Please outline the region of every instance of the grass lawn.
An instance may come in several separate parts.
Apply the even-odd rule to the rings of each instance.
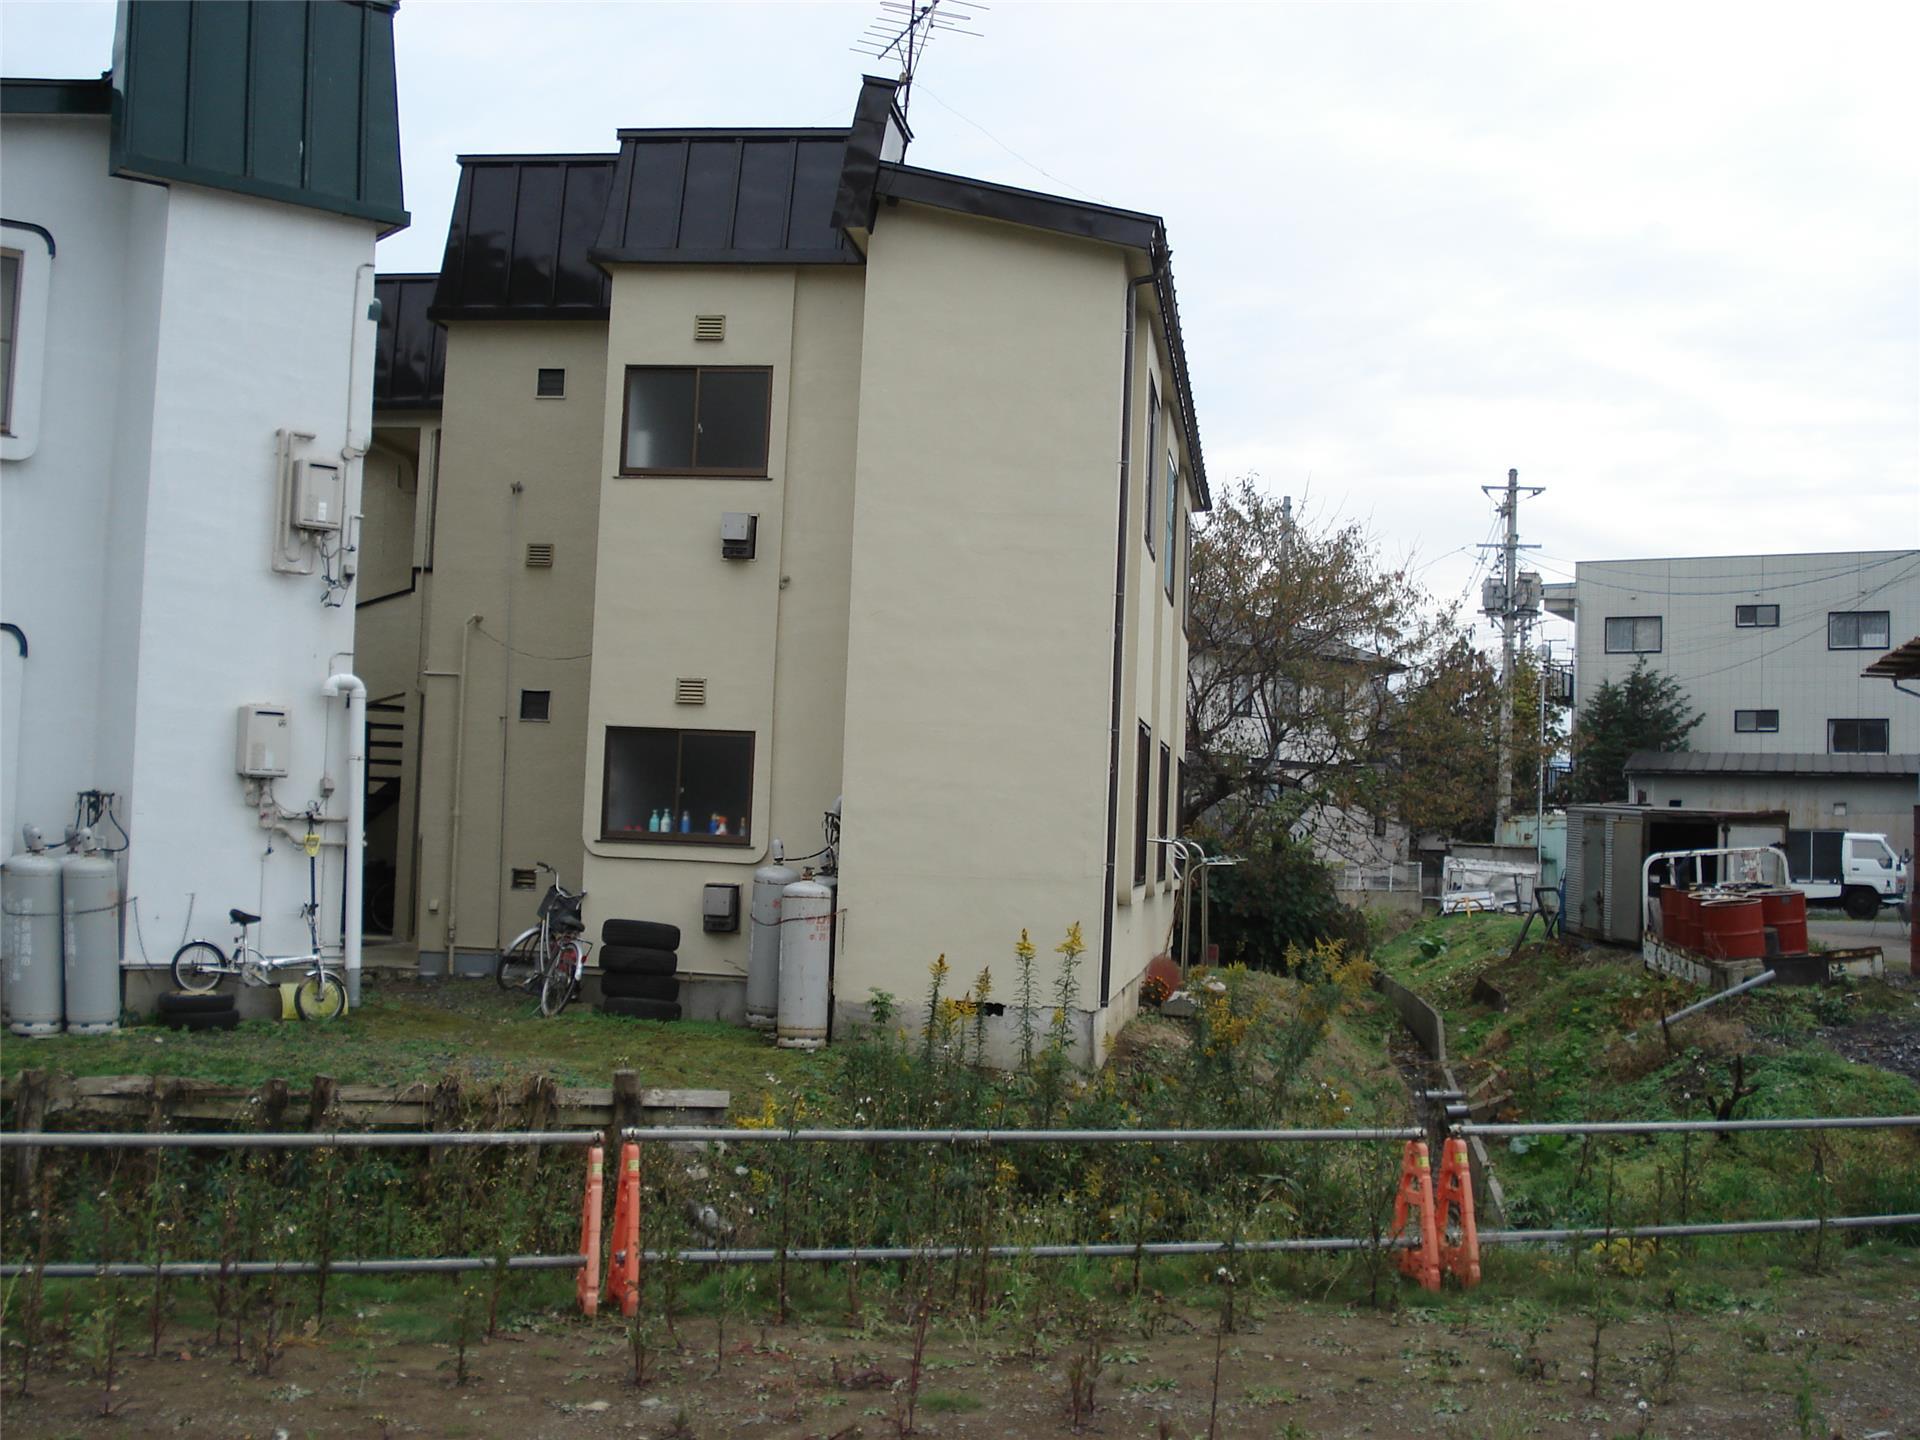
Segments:
[[[728,1089],[735,1111],[757,1109],[773,1075],[784,1084],[804,1083],[827,1063],[823,1056],[779,1049],[757,1032],[723,1024],[689,1021],[665,1023],[601,1015],[578,1004],[555,1019],[542,1019],[524,997],[505,995],[489,981],[382,981],[368,983],[361,1009],[331,1025],[255,1020],[228,1032],[178,1032],[153,1024],[131,1026],[114,1035],[9,1039],[0,1050],[0,1075],[31,1068],[87,1075],[158,1074],[251,1086],[274,1077],[298,1080],[324,1073],[345,1084],[398,1084],[458,1073],[480,1083],[547,1073],[566,1085],[606,1086],[615,1068],[637,1069],[645,1086]]]

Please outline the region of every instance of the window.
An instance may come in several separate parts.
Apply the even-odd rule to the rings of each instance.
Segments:
[[[550,720],[551,691],[545,690],[533,690],[523,689],[520,693],[520,710],[519,717],[522,721],[545,722]]]
[[[1885,719],[1829,719],[1828,724],[1828,751],[1834,754],[1886,754],[1889,749],[1889,722]]]
[[[1662,618],[1655,617],[1607,617],[1605,621],[1604,649],[1606,653],[1659,653],[1662,648]]]
[[[1135,886],[1144,886],[1147,879],[1148,826],[1150,811],[1152,737],[1150,727],[1142,721],[1138,727],[1136,775],[1134,852],[1133,859],[1133,882]]]
[[[1238,676],[1230,679],[1229,688],[1229,713],[1231,717],[1253,716],[1256,712],[1259,689],[1257,681],[1250,676]]]
[[[1829,612],[1828,646],[1829,650],[1883,650],[1890,647],[1890,612],[1876,612]]]
[[[12,434],[12,402],[14,387],[14,370],[17,345],[18,307],[22,257],[17,251],[0,251],[0,433]]]
[[[747,846],[751,837],[750,814],[755,736],[750,732],[610,727],[606,734],[601,832],[602,840]]]
[[[1171,754],[1169,745],[1163,743],[1160,748],[1158,812],[1158,837],[1166,837],[1169,833],[1169,800],[1171,784]],[[1168,845],[1156,845],[1155,872],[1157,880],[1163,882],[1168,878]]]
[[[1778,604],[1757,605],[1738,605],[1735,609],[1735,626],[1742,628],[1777,628],[1779,624],[1779,608]]]
[[[1164,587],[1167,598],[1172,601],[1177,556],[1176,543],[1177,506],[1180,484],[1177,462],[1169,455],[1164,507],[1165,535],[1165,548],[1163,557]]]
[[[1373,833],[1375,838],[1386,838],[1388,831],[1387,820],[1384,814],[1380,813],[1375,815],[1373,819]]]
[[[621,473],[766,477],[772,376],[769,369],[629,367],[626,373]]]
[[[1154,553],[1157,516],[1155,503],[1156,485],[1155,476],[1158,464],[1159,444],[1158,438],[1159,404],[1156,386],[1150,377],[1148,386],[1147,441],[1142,469],[1144,476],[1144,493],[1143,516],[1145,542],[1150,554]]]
[[[1735,710],[1734,730],[1738,733],[1777,733],[1779,729],[1779,713],[1777,709]]]
[[[1879,838],[1855,838],[1847,841],[1848,859],[1853,862],[1874,865],[1882,869],[1892,870],[1894,863],[1894,857],[1890,849]]]
[[[541,368],[537,370],[536,389],[536,398],[565,398],[565,370],[561,368]]]

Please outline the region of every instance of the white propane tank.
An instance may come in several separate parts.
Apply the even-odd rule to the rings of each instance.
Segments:
[[[798,871],[780,862],[781,848],[776,840],[773,851],[775,863],[756,869],[751,890],[749,952],[746,994],[746,1023],[756,1030],[772,1030],[776,1027],[780,974],[781,925],[781,899],[784,888],[802,879]]]
[[[832,892],[824,885],[804,880],[788,885],[782,892],[776,1042],[782,1048],[813,1050],[826,1046],[830,1005],[829,968],[833,912]]]
[[[46,853],[39,831],[31,825],[23,828],[24,849],[0,865],[0,911],[4,912],[5,991],[10,1029],[20,1036],[46,1036],[60,1033],[64,1011],[61,900],[61,860]]]
[[[118,1031],[121,1011],[121,978],[117,892],[117,863],[101,854],[90,832],[82,830],[78,839],[79,853],[70,853],[61,861],[62,909],[64,918],[66,1027],[70,1034],[103,1034]]]

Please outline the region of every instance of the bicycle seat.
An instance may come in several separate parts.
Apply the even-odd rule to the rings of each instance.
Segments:
[[[230,920],[235,924],[244,926],[259,923],[261,916],[242,911],[236,908],[229,911]]]

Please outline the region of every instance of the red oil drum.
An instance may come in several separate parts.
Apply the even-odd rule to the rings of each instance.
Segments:
[[[1809,953],[1806,901],[1804,893],[1793,889],[1781,888],[1761,891],[1757,895],[1761,902],[1763,925],[1775,928],[1780,953],[1785,956]]]
[[[1690,888],[1681,893],[1681,903],[1687,948],[1698,951],[1702,946],[1703,940],[1701,908],[1708,892]]]
[[[1697,920],[1690,905],[1688,892],[1682,888],[1670,885],[1660,888],[1661,936],[1668,945],[1689,950],[1698,948]]]
[[[1764,924],[1761,901],[1750,896],[1717,898],[1705,901],[1700,907],[1701,949],[1710,958],[1733,960],[1757,960],[1764,956]]]

